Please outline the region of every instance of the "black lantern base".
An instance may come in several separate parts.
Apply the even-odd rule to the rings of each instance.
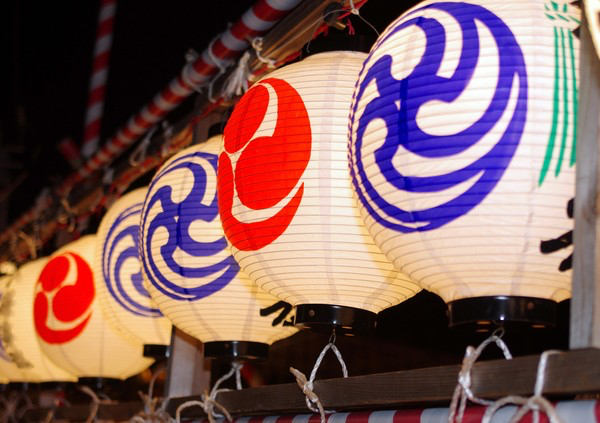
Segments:
[[[102,392],[115,386],[119,385],[122,381],[118,379],[113,378],[93,377],[83,377],[78,379],[78,383],[82,385],[87,386],[93,390],[97,392]]]
[[[74,387],[75,387],[76,383],[74,382],[61,382],[55,381],[57,382],[43,382],[39,384],[39,386],[40,390],[51,391],[65,391]]]
[[[248,360],[263,359],[268,359],[269,348],[268,344],[255,342],[239,341],[219,341],[217,342],[208,342],[204,344],[204,354],[205,358],[222,359]]]
[[[8,389],[12,391],[21,391],[25,392],[32,388],[33,387],[38,385],[34,383],[22,382],[10,382],[8,385]]]
[[[162,360],[168,358],[169,354],[168,345],[152,344],[144,344],[143,349],[143,356],[145,357],[152,358],[158,360]]]
[[[302,304],[296,306],[295,326],[305,329],[309,329],[316,332],[320,332],[331,333],[334,328],[337,334],[350,335],[357,333],[366,333],[373,330],[376,326],[376,314],[366,310],[351,307],[325,304]]]
[[[552,327],[556,326],[557,310],[557,302],[550,300],[530,297],[510,296],[488,296],[484,297],[467,298],[454,301],[448,303],[448,314],[450,327],[468,324],[501,326],[507,323],[528,325],[532,327]]]

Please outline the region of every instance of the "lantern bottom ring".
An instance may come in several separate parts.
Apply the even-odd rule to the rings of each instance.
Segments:
[[[552,300],[531,297],[511,296],[483,296],[456,300],[448,303],[448,315],[450,327],[462,325],[476,325],[482,328],[489,325],[500,326],[507,324],[518,324],[530,326],[535,328],[552,327],[556,326],[557,312],[557,303]]]
[[[204,345],[204,354],[205,358],[224,359],[249,360],[264,359],[268,359],[269,345],[264,343],[244,341],[217,341],[213,342],[206,342]]]
[[[160,344],[144,344],[143,349],[143,357],[153,358],[157,360],[168,358],[169,354],[168,346]]]
[[[376,314],[370,311],[353,307],[325,304],[298,304],[296,308],[295,326],[304,329],[308,329],[317,332],[323,332],[330,333],[335,329],[336,334],[349,335],[357,333],[366,333],[372,331],[376,326]]]
[[[120,394],[120,390],[122,386],[122,380],[116,378],[98,377],[80,377],[77,384],[86,386],[90,388],[97,393],[106,395],[110,398],[116,397]],[[77,395],[81,398],[88,398],[87,394],[82,394],[77,388]]]

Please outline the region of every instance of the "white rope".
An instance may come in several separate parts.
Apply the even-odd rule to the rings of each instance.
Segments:
[[[448,422],[452,423],[456,422],[461,423],[463,418],[466,405],[468,400],[481,405],[489,405],[494,402],[479,398],[474,395],[471,388],[472,379],[471,378],[471,371],[473,366],[485,348],[494,342],[502,351],[507,361],[513,358],[508,348],[501,338],[504,333],[503,328],[499,328],[476,348],[468,346],[464,356],[461,369],[459,373],[458,382],[453,395],[448,417]]]
[[[148,148],[152,137],[157,129],[156,125],[150,129],[135,149],[129,156],[129,163],[132,167],[136,167],[142,163],[147,157]]]
[[[68,223],[67,231],[70,233],[74,231],[77,222],[76,215],[74,211],[71,207],[68,201],[66,196],[60,200],[62,206],[64,210],[67,214],[66,218],[63,216],[59,216],[57,220],[59,223],[64,224]]]
[[[217,397],[220,393],[230,391],[230,389],[223,388],[219,389],[219,385],[230,378],[235,374],[236,382],[236,389],[241,390],[242,388],[240,371],[244,364],[233,362],[230,371],[220,378],[216,382],[211,390],[210,394],[206,390],[201,397],[201,401],[193,400],[185,402],[177,408],[175,422],[180,423],[181,421],[181,412],[185,409],[194,406],[198,406],[202,408],[208,417],[210,423],[215,423],[217,418],[224,418],[231,422],[232,418],[227,409],[216,400]],[[215,408],[219,410],[222,414],[218,413]]]
[[[90,406],[90,413],[86,419],[85,423],[90,423],[94,421],[99,410],[100,404],[109,404],[113,402],[105,396],[108,399],[100,399],[96,393],[92,389],[87,386],[77,386],[78,389],[89,396],[92,400]]]
[[[240,96],[248,90],[248,83],[250,72],[248,63],[251,55],[250,51],[246,50],[240,59],[236,68],[229,76],[223,86],[223,97],[228,100],[232,99],[235,96]]]
[[[348,377],[348,373],[346,365],[338,349],[334,344],[335,340],[335,335],[332,340],[328,343],[321,352],[310,374],[310,378],[307,380],[305,375],[297,369],[290,367],[290,371],[294,376],[299,387],[304,394],[307,407],[314,413],[319,413],[321,417],[321,423],[325,423],[326,419],[326,414],[334,413],[334,410],[325,410],[318,396],[314,391],[314,382],[317,371],[327,351],[330,349],[334,352],[342,368],[343,375],[344,379]]]
[[[114,178],[115,171],[114,167],[110,166],[109,166],[105,168],[102,178],[102,182],[104,186],[108,186],[112,185]]]
[[[37,248],[36,241],[31,236],[27,235],[24,231],[20,230],[17,235],[20,238],[26,243],[29,249],[30,253],[30,257],[35,260],[37,257]]]
[[[547,415],[551,423],[564,423],[558,415],[555,408],[547,399],[543,397],[543,390],[545,382],[547,362],[549,356],[560,353],[560,351],[554,350],[550,350],[542,352],[538,365],[534,389],[534,393],[530,398],[519,396],[507,396],[500,399],[491,404],[486,411],[482,419],[482,423],[490,423],[495,412],[505,405],[512,404],[521,405],[511,419],[509,423],[518,423],[528,412],[533,411],[533,423],[539,423],[539,412],[542,411]]]
[[[163,132],[164,143],[161,147],[161,157],[168,156],[171,145],[173,133],[174,132],[173,127],[169,124],[167,120],[163,120],[161,124]]]
[[[166,371],[166,367],[161,365],[154,373],[150,381],[147,394],[140,391],[138,393],[142,400],[143,404],[143,410],[135,415],[130,421],[132,423],[151,423],[153,422],[166,423],[170,422],[171,418],[165,410],[161,403],[161,399],[159,397],[153,398],[153,391],[156,380],[160,374]]]
[[[272,59],[263,57],[261,54],[263,47],[263,37],[256,37],[251,40],[251,45],[258,60],[262,63],[267,65],[270,69],[274,69],[276,66],[276,61]]]

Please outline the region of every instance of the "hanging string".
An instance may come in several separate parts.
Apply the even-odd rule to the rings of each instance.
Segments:
[[[377,35],[379,37],[380,33],[378,31],[373,25],[360,15],[359,9],[355,5],[354,0],[349,0],[350,8],[351,9],[343,8],[331,10],[323,15],[316,25],[312,33],[310,40],[307,44],[306,49],[307,52],[310,52],[310,42],[314,39],[319,28],[321,23],[325,21],[327,17],[333,14],[340,12],[347,12],[358,17],[370,27]],[[345,14],[342,18],[346,16]]]
[[[484,405],[489,405],[494,402],[479,398],[474,395],[471,388],[472,379],[471,378],[471,371],[473,366],[485,348],[494,342],[502,351],[507,361],[513,358],[507,346],[501,339],[504,334],[504,330],[501,326],[489,337],[485,340],[476,348],[469,346],[466,349],[458,379],[457,385],[455,389],[450,407],[448,418],[448,423],[461,423],[463,418],[467,400],[469,400],[477,404]]]
[[[258,60],[262,63],[267,65],[270,69],[274,69],[276,66],[276,61],[272,59],[263,57],[261,54],[263,47],[263,37],[256,37],[251,40],[251,45]]]
[[[26,391],[23,391],[19,393],[17,401],[17,408],[20,403],[24,403],[21,407],[16,409],[15,415],[18,421],[22,421],[22,419],[26,411],[32,408],[33,408],[33,404],[31,400],[31,399]]]
[[[29,249],[31,259],[36,259],[37,257],[37,248],[36,243],[33,238],[28,235],[23,231],[19,231],[18,233],[18,237],[22,239],[27,245]]]
[[[1,401],[4,407],[0,421],[3,423],[11,422],[18,423],[16,416],[16,409],[18,405],[19,401],[18,396],[13,392],[9,399],[3,396],[0,397],[0,401]]]
[[[86,419],[85,423],[92,423],[95,419],[99,410],[99,406],[102,404],[109,404],[113,402],[105,395],[103,396],[107,399],[100,399],[96,393],[90,388],[86,386],[78,386],[77,388],[81,391],[89,396],[92,400],[90,404],[90,413]]]
[[[154,398],[153,396],[154,386],[158,376],[166,371],[166,366],[161,365],[154,373],[150,380],[147,395],[140,391],[138,393],[142,400],[143,404],[143,410],[135,415],[130,421],[133,423],[143,423],[156,422],[167,423],[170,421],[170,417],[166,411],[166,407],[159,406],[160,400],[158,397]]]
[[[230,389],[222,388],[218,388],[221,384],[235,375],[236,387],[237,391],[242,389],[240,369],[241,370],[244,364],[237,362],[233,362],[230,371],[219,379],[217,380],[209,394],[206,390],[201,397],[201,401],[193,400],[185,402],[177,408],[175,422],[180,423],[181,421],[181,413],[184,409],[195,406],[198,406],[202,408],[208,417],[210,423],[215,423],[217,418],[224,418],[231,422],[232,418],[230,414],[226,408],[216,400],[217,396],[221,393],[230,391]],[[218,409],[222,414],[219,413],[214,409]]]
[[[71,207],[66,197],[60,198],[60,202],[63,208],[66,213],[66,217],[64,216],[59,216],[57,219],[59,223],[63,225],[67,225],[67,231],[71,233],[75,230],[76,220],[76,216],[74,211]]]
[[[171,147],[171,143],[173,135],[173,128],[167,120],[163,120],[161,124],[163,132],[164,143],[161,147],[161,157],[166,157],[169,153]]]
[[[496,411],[508,404],[515,404],[520,406],[516,413],[514,414],[509,423],[518,423],[528,412],[533,411],[533,423],[539,423],[539,412],[542,411],[547,415],[551,423],[564,423],[558,415],[555,408],[547,399],[543,397],[543,390],[545,382],[547,362],[550,355],[559,354],[561,351],[553,350],[549,350],[542,353],[538,365],[534,390],[534,394],[529,398],[521,396],[506,396],[496,401],[489,405],[482,419],[482,423],[491,423],[491,420]]]
[[[156,125],[150,129],[135,149],[130,155],[128,160],[130,165],[133,167],[139,166],[146,159],[151,139],[157,129]]]
[[[315,413],[319,413],[321,417],[321,423],[325,423],[326,419],[326,414],[330,414],[336,412],[333,410],[325,410],[318,396],[314,391],[314,381],[319,367],[327,351],[330,349],[334,352],[342,368],[343,375],[344,379],[348,377],[348,373],[346,365],[339,351],[335,345],[336,336],[335,329],[330,338],[329,342],[324,348],[319,355],[308,380],[304,374],[298,370],[290,366],[290,371],[294,376],[299,387],[305,395],[305,401],[308,408]]]

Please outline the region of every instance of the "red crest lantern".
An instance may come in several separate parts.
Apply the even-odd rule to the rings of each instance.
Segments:
[[[96,246],[96,236],[86,236],[63,247],[54,254],[43,268],[35,285],[35,296],[33,313],[36,331],[43,351],[55,364],[80,378],[103,378],[124,379],[140,372],[149,366],[153,361],[143,357],[143,345],[123,336],[109,325],[98,304],[96,283],[91,266]]]
[[[374,244],[362,222],[352,196],[347,160],[347,137],[348,114],[355,81],[366,54],[354,52],[330,52],[315,55],[276,71],[253,86],[242,98],[234,110],[226,126],[218,171],[218,193],[219,211],[227,239],[240,266],[260,288],[297,307],[296,324],[314,328],[335,325],[345,331],[356,331],[371,326],[377,313],[412,296],[420,289],[406,277],[397,271]]]

